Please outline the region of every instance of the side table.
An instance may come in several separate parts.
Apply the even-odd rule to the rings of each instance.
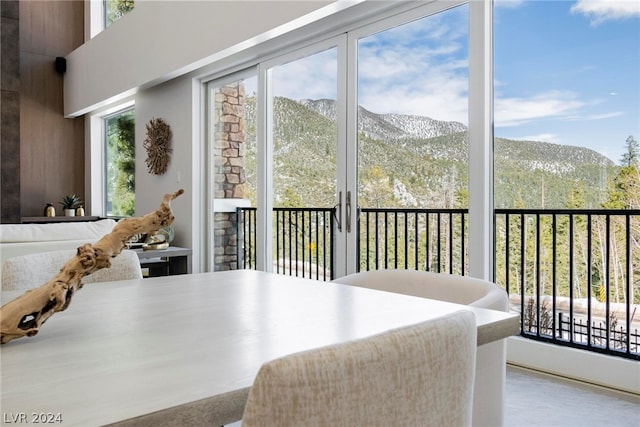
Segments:
[[[152,277],[183,274],[190,274],[192,271],[192,262],[191,264],[192,249],[171,246],[165,249],[153,250],[133,249],[138,256],[142,269],[148,269],[148,277]]]

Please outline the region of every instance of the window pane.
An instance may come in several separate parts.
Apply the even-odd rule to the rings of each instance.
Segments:
[[[214,105],[213,117],[215,178],[214,187],[215,199],[251,199],[252,206],[256,206],[255,165],[255,115],[248,112],[254,112],[256,99],[255,95],[256,77],[251,77],[233,82],[213,89]],[[251,171],[251,180],[247,179],[247,171]]]
[[[468,66],[468,6],[465,5],[360,39],[358,45],[358,165],[359,187],[358,202],[360,207],[375,208],[448,208],[467,206],[467,178]]]
[[[273,272],[327,280],[331,277],[331,219],[329,209],[335,204],[337,179],[337,128],[336,124],[337,58],[337,48],[335,47],[271,68],[273,96],[273,218]]]
[[[336,122],[337,54],[336,47],[272,68],[273,108],[273,170],[274,188],[273,201],[274,207],[332,207],[335,203],[337,165],[336,160],[337,131]]]
[[[104,8],[105,28],[122,17],[134,8],[135,2],[134,0],[104,0]]]
[[[632,319],[640,299],[640,262],[638,217],[640,186],[638,138],[640,134],[640,19],[636,2],[592,2],[547,1],[499,2],[495,3],[494,53],[495,69],[495,134],[496,282],[509,288],[513,308],[522,312],[525,333],[626,351],[624,339],[606,336],[637,328],[637,322]],[[580,332],[579,325],[590,325],[594,330]],[[601,326],[605,336],[596,337],[594,331]]]
[[[257,77],[250,77],[212,88],[212,125],[214,175],[212,185],[216,201],[214,205],[215,210],[213,219],[214,235],[213,249],[214,257],[214,271],[218,271],[255,266],[255,238],[249,230],[255,231],[255,211],[246,209],[240,218],[236,212],[237,207],[256,207],[256,147],[255,132],[256,122],[254,113],[256,101],[255,90],[257,82]],[[245,242],[237,240],[239,232],[244,236]],[[237,246],[244,247],[247,251],[239,251]],[[238,260],[238,252],[245,254]],[[219,199],[226,199],[225,204]]]
[[[360,39],[358,43],[358,205],[361,209],[359,224],[360,269],[407,268],[462,274],[467,270],[465,238],[468,228],[462,209],[468,207],[467,163],[468,151],[468,5],[463,5]],[[434,212],[433,209],[446,209],[448,213]]]
[[[113,115],[105,119],[105,144],[106,154],[105,158],[106,180],[106,216],[133,216],[135,212],[135,122],[134,109],[126,111]]]
[[[599,208],[608,200],[608,181],[614,177],[625,150],[626,140],[631,136],[637,140],[640,133],[640,42],[638,17],[632,13],[625,17],[625,7],[616,10],[614,2],[608,12],[591,11],[588,2],[548,1],[497,2],[495,17],[495,207],[560,208],[568,207]]]

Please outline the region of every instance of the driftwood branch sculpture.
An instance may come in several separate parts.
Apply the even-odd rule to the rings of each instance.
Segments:
[[[146,161],[148,172],[152,174],[159,175],[166,173],[169,161],[169,157],[172,151],[171,144],[172,131],[169,125],[161,118],[152,118],[146,125],[147,137],[143,142],[143,146],[147,151],[148,155]]]
[[[37,334],[42,324],[56,312],[65,310],[69,305],[73,296],[83,285],[81,281],[83,277],[100,269],[110,267],[112,258],[120,254],[129,239],[136,234],[152,234],[162,227],[170,225],[174,220],[170,204],[172,200],[185,192],[181,189],[173,193],[165,195],[159,209],[141,217],[124,219],[117,223],[111,231],[94,244],[85,244],[79,247],[75,256],[68,261],[57,275],[40,287],[29,291],[0,307],[0,344],[4,344],[12,340],[26,336],[33,336]]]

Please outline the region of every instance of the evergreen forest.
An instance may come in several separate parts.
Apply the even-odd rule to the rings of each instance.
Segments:
[[[496,215],[496,282],[510,289],[510,293],[533,296],[552,295],[573,298],[591,298],[610,303],[640,302],[640,150],[634,135],[618,143],[625,146],[625,154],[617,163],[588,148],[533,141],[510,140],[497,136],[494,143],[494,188]],[[467,173],[468,150],[467,129],[462,123],[438,121],[427,117],[377,114],[360,107],[358,133],[358,207],[364,210],[389,209],[413,211],[443,209],[464,211],[468,206]],[[336,109],[334,100],[295,100],[275,97],[273,114],[274,208],[331,207],[336,204]],[[466,217],[456,211],[456,215],[420,215],[360,217],[360,247],[361,269],[397,266],[465,274],[467,270]],[[247,194],[255,206],[256,171],[255,116],[255,98],[248,97],[245,106]]]

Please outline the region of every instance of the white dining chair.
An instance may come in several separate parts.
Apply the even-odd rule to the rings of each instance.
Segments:
[[[37,288],[48,281],[57,274],[68,260],[75,256],[76,249],[35,253],[6,259],[2,267],[2,290],[25,290]],[[132,250],[123,250],[119,255],[111,259],[111,267],[101,269],[84,277],[81,283],[90,283],[143,278],[138,255]]]
[[[509,311],[508,294],[494,283],[472,277],[415,270],[388,269],[364,271],[333,280],[339,283],[449,302],[502,311]],[[506,377],[506,344],[505,339],[478,346],[474,388],[473,425],[477,427],[499,427],[503,425],[504,413],[504,392]]]
[[[261,368],[250,390],[241,425],[246,427],[379,426],[459,427],[471,425],[471,410],[477,334],[474,315],[468,311],[459,311],[426,322],[385,332],[374,336],[290,355],[265,363]]]

